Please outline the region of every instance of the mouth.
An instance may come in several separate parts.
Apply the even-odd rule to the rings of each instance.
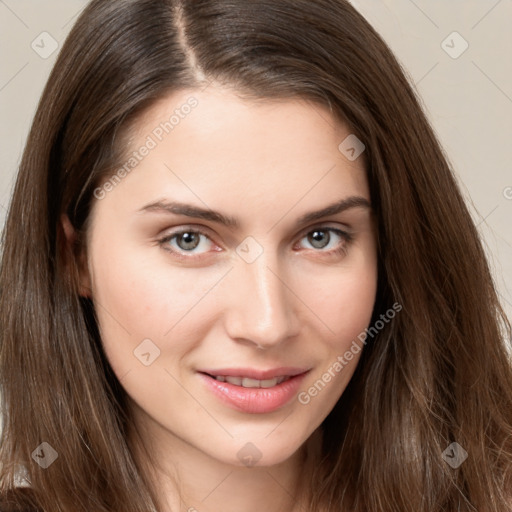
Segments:
[[[291,376],[281,376],[270,379],[260,380],[247,377],[229,376],[209,376],[220,382],[226,382],[233,385],[240,386],[246,388],[270,388],[282,383],[291,378]]]
[[[229,407],[245,413],[257,414],[273,412],[283,407],[291,401],[293,397],[297,395],[300,386],[304,378],[311,369],[287,368],[282,368],[268,371],[259,371],[247,369],[236,369],[200,371],[199,375],[208,390],[225,405]]]

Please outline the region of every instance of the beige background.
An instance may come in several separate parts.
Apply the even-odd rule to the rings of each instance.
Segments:
[[[509,53],[512,48],[512,0],[353,0],[353,4],[383,36],[404,66],[424,101],[425,109],[454,167],[473,212],[474,218],[486,242],[499,289],[507,312],[512,318],[512,173],[511,169],[512,125],[512,60]],[[0,227],[3,226],[14,177],[28,130],[41,92],[58,51],[49,56],[39,54],[51,51],[51,37],[61,44],[77,16],[87,2],[81,0],[0,0],[0,42],[2,49],[0,59],[0,142]],[[468,48],[460,54],[467,42]]]

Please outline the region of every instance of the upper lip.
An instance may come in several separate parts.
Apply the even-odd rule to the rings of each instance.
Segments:
[[[204,373],[214,377],[219,376],[244,377],[258,380],[266,380],[278,377],[285,376],[291,377],[302,374],[310,370],[309,368],[287,367],[281,367],[265,370],[261,370],[250,368],[235,368],[213,369],[200,370],[200,373]]]

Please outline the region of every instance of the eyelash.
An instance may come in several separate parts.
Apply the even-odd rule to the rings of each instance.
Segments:
[[[343,240],[338,248],[337,248],[326,251],[319,249],[315,251],[333,256],[344,254],[346,254],[347,246],[353,241],[353,235],[345,231],[339,229],[326,226],[317,226],[302,233],[300,240],[310,234],[316,231],[328,232],[332,232],[339,236]],[[158,240],[158,244],[166,251],[171,253],[179,259],[186,260],[197,259],[203,257],[203,255],[193,256],[189,256],[179,251],[164,247],[163,246],[174,239],[186,233],[191,234],[202,235],[209,239],[210,239],[207,233],[196,228],[185,228],[168,235]]]

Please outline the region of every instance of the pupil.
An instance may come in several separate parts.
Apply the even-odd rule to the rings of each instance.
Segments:
[[[322,248],[328,245],[329,239],[329,238],[325,236],[327,232],[321,231],[314,231],[309,238],[310,238],[310,241],[314,247],[318,248]],[[322,238],[326,238],[326,242],[322,243]]]
[[[189,249],[194,249],[198,244],[198,239],[197,234],[193,233],[183,233],[180,238],[183,242],[181,245],[181,248],[186,250]]]

